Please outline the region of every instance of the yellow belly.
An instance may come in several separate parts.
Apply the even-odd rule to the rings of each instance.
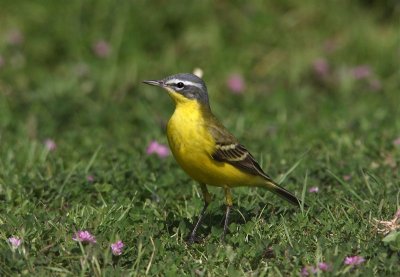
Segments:
[[[256,185],[261,183],[260,177],[248,174],[227,163],[215,161],[211,156],[215,148],[215,143],[211,136],[206,129],[202,117],[198,108],[189,106],[186,104],[177,107],[167,126],[167,135],[170,147],[173,154],[178,163],[188,175],[198,182],[214,186],[231,187],[245,185]],[[197,103],[192,104],[197,106]]]

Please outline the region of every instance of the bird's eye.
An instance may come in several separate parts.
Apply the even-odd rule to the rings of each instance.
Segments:
[[[183,88],[184,86],[185,85],[181,82],[178,82],[177,85],[178,88]]]

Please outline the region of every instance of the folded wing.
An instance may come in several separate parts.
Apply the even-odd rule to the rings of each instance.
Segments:
[[[234,166],[243,171],[253,175],[258,175],[262,176],[268,180],[272,181],[270,177],[265,173],[257,162],[247,149],[241,144],[238,141],[223,125],[216,120],[211,120],[209,125],[207,127],[210,133],[213,137],[216,143],[214,152],[211,155],[214,160],[221,162],[225,162],[230,164]]]

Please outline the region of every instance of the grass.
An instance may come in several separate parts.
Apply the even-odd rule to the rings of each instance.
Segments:
[[[206,276],[278,276],[299,275],[303,266],[326,262],[331,264],[331,271],[320,275],[395,276],[399,274],[399,244],[394,231],[389,238],[377,233],[372,219],[391,219],[400,204],[399,176],[400,148],[392,142],[400,136],[399,84],[399,6],[393,1],[325,1],[323,6],[317,1],[246,2],[200,1],[182,6],[181,1],[69,1],[68,5],[52,1],[3,1],[1,10],[0,43],[0,175],[0,275],[57,276],[93,275],[98,276],[170,276],[183,275]],[[172,157],[162,158],[146,154],[146,147],[152,139],[166,144],[164,128],[173,107],[167,96],[158,90],[140,84],[143,79],[161,78],[174,73],[192,71],[197,66],[204,70],[214,112],[233,133],[247,146],[269,174],[306,201],[311,207],[305,211],[295,209],[262,189],[239,188],[233,191],[235,203],[226,243],[220,241],[224,209],[221,189],[211,188],[215,198],[199,231],[204,238],[204,243],[188,246],[184,240],[203,205],[199,188],[177,166]],[[244,94],[232,94],[225,84],[230,73],[241,74],[247,83]],[[97,244],[83,246],[71,239],[76,230],[88,230],[97,237]],[[343,265],[344,257],[361,255],[367,261],[354,268]],[[110,253],[110,244],[120,239],[125,243],[123,254],[117,258]],[[102,40],[109,44],[111,51],[102,56],[93,52],[93,45]],[[7,241],[13,235],[24,240],[19,249],[13,249]],[[51,151],[43,144],[48,137],[56,142],[57,150]],[[368,71],[368,76],[358,79],[354,77],[358,67]],[[330,68],[324,73],[314,67],[322,62]],[[319,193],[308,193],[311,186],[319,186]]]

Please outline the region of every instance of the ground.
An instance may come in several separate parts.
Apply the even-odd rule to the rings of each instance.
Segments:
[[[70,1],[66,4],[58,1],[7,1],[2,1],[0,39],[0,275],[59,276],[174,276],[181,275],[204,276],[295,276],[323,262],[330,268],[316,272],[321,275],[396,276],[400,274],[400,234],[394,229],[387,237],[375,220],[391,221],[400,204],[399,176],[400,150],[399,5],[394,1],[305,1],[198,1],[185,5],[180,1]],[[161,78],[179,72],[192,72],[195,67],[203,70],[214,112],[254,155],[268,174],[309,204],[309,210],[296,209],[265,190],[244,188],[234,189],[234,207],[225,244],[220,239],[224,211],[223,192],[217,188],[210,188],[215,198],[198,233],[204,238],[200,244],[186,245],[185,240],[203,205],[199,187],[179,169],[172,156],[165,156],[165,151],[149,154],[147,150],[152,141],[162,148],[166,143],[165,126],[174,104],[163,91],[141,84],[141,80]],[[96,243],[80,243],[73,239],[74,233],[87,229],[96,239]],[[121,256],[113,255],[109,245],[119,240],[124,244]],[[358,265],[345,265],[344,260],[351,256],[359,256],[366,260]],[[13,237],[21,242],[19,246],[8,241]]]

